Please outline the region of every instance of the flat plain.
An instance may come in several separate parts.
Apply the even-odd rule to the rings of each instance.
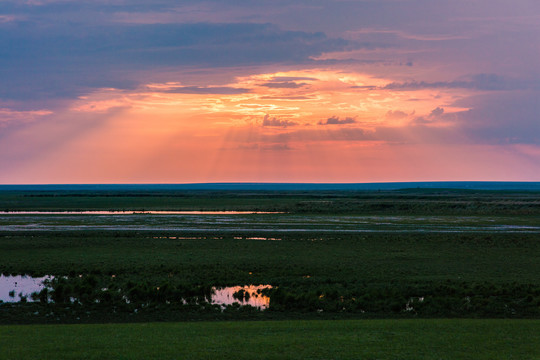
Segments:
[[[170,344],[168,358],[190,347],[168,338],[171,331],[196,344],[205,336],[215,340],[215,347],[188,352],[195,358],[207,358],[245,337],[255,352],[265,347],[269,359],[293,353],[299,358],[460,358],[539,358],[532,346],[540,329],[540,318],[540,193],[528,191],[481,191],[433,189],[412,189],[397,191],[53,191],[0,191],[0,273],[6,275],[52,276],[52,280],[40,293],[0,304],[0,320],[2,337],[12,344],[6,358],[33,358],[31,351],[24,352],[17,345],[30,330],[37,341],[33,351],[75,358],[99,358],[104,345],[117,357],[133,358],[146,353],[132,344],[137,333],[147,341],[147,351]],[[269,298],[268,309],[245,306],[246,293],[236,293],[237,304],[221,305],[211,302],[215,289],[264,284],[267,288],[254,296]],[[53,334],[71,344],[70,335],[92,340],[75,352],[47,338]],[[150,214],[154,211],[231,211],[272,212],[263,214]],[[16,211],[58,211],[129,211],[123,214],[23,214]],[[445,347],[440,338],[450,338],[458,344],[453,350]],[[249,356],[244,348],[226,356],[240,358]],[[224,327],[233,327],[235,336],[223,337]],[[473,344],[491,344],[475,354]],[[106,331],[118,332],[117,343]]]

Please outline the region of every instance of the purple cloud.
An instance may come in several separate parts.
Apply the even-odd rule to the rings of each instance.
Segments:
[[[268,115],[265,115],[263,119],[262,126],[275,127],[287,127],[294,126],[298,125],[298,123],[288,120],[283,119],[279,119],[275,117],[271,117],[267,114]]]
[[[351,124],[356,123],[356,122],[355,118],[351,117],[347,117],[342,119],[336,116],[332,116],[324,121],[319,121],[318,125],[340,125]]]

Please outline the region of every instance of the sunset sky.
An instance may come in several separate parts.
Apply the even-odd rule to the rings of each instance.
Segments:
[[[496,181],[540,181],[540,0],[249,0],[175,0],[0,0],[0,184],[100,183],[287,182],[355,182],[479,180]]]

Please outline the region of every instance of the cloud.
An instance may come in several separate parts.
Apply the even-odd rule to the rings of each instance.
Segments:
[[[285,88],[294,89],[303,87],[310,84],[304,82],[297,83],[299,81],[316,81],[319,79],[312,77],[304,77],[300,76],[298,77],[290,76],[275,76],[266,82],[260,85],[269,88]]]
[[[21,125],[33,122],[40,118],[48,116],[53,114],[53,112],[47,109],[35,110],[15,110],[7,108],[0,108],[0,129],[4,129],[8,127]]]
[[[444,109],[440,107],[438,107],[431,111],[429,117],[436,117],[440,116],[444,113]]]
[[[274,143],[278,142],[295,144],[301,142],[301,143],[348,142],[370,142],[398,144],[454,144],[473,143],[473,139],[465,133],[461,127],[441,127],[421,126],[418,124],[409,125],[391,126],[387,126],[381,125],[374,128],[346,127],[332,127],[324,130],[319,127],[303,128],[299,128],[285,133],[259,134],[255,135],[251,133],[244,138],[236,139],[239,141],[243,141],[247,142],[256,141],[267,143]]]
[[[16,16],[12,15],[0,15],[0,23],[5,23],[12,22],[16,20]]]
[[[357,85],[349,87],[354,89],[371,90],[375,90],[380,89],[376,86],[370,85],[364,85],[360,86]]]
[[[338,125],[351,124],[356,123],[356,119],[352,117],[348,117],[341,119],[340,118],[336,116],[332,116],[324,121],[319,121],[318,125]]]
[[[251,90],[246,88],[224,87],[219,87],[217,86],[213,87],[191,86],[180,86],[169,89],[164,90],[160,90],[160,92],[172,93],[191,94],[214,94],[231,95],[247,93],[251,92]]]
[[[408,114],[402,111],[398,110],[390,110],[386,113],[385,118],[390,119],[396,119],[394,120],[402,119],[408,116]]]
[[[467,136],[477,143],[504,144],[533,144],[540,145],[540,101],[540,91],[532,91],[527,93],[523,92],[507,93],[492,93],[465,99],[456,104],[463,106],[470,107],[469,111],[460,113],[456,121],[458,125]]]
[[[428,116],[421,116],[414,118],[413,123],[414,124],[419,125],[423,125],[430,124],[441,118],[444,113],[444,109],[440,107],[436,107],[436,108],[432,110]]]
[[[435,139],[442,143],[469,143],[498,145],[517,144],[540,145],[540,104],[538,100],[540,92],[536,91],[516,92],[511,93],[493,92],[461,99],[452,105],[460,107],[469,108],[469,110],[454,112],[447,112],[441,107],[437,107],[431,111],[429,115],[416,117],[411,123],[408,129],[411,134],[415,134],[424,141],[428,139]],[[434,126],[441,124],[446,124],[442,127]]]
[[[276,144],[271,144],[266,146],[262,146],[261,149],[261,150],[280,151],[288,151],[293,149],[287,144],[278,143]]]
[[[527,89],[539,86],[533,82],[514,79],[510,79],[494,74],[477,74],[466,80],[431,82],[419,81],[401,82],[393,82],[381,87],[381,89],[388,90],[394,90],[411,91],[432,88],[444,88],[448,89],[457,88],[482,90],[497,91],[506,90]]]
[[[316,81],[319,79],[312,77],[301,77],[283,76],[276,76],[271,79],[271,81],[277,82],[281,82],[300,81]]]
[[[282,100],[289,101],[308,100],[313,100],[314,98],[315,97],[305,96],[263,96],[259,98],[261,99],[268,100]]]
[[[275,127],[287,127],[294,126],[298,125],[298,123],[288,120],[283,119],[279,119],[275,117],[271,117],[267,114],[266,114],[263,119],[262,126]]]
[[[5,23],[0,41],[0,76],[2,83],[0,98],[7,99],[73,98],[93,88],[111,87],[116,88],[133,88],[138,86],[141,72],[184,67],[213,68],[242,67],[284,63],[291,64],[311,64],[315,62],[314,57],[326,52],[342,50],[351,45],[349,41],[339,38],[331,38],[320,32],[284,30],[272,24],[246,23],[128,24],[116,23],[93,26],[76,23],[52,23],[45,25],[27,21]],[[291,80],[276,79],[268,82],[268,87],[298,87],[303,85]],[[184,90],[205,93],[203,88],[188,88]],[[226,92],[239,90],[221,89]]]
[[[285,81],[287,82],[270,82],[262,84],[260,85],[262,86],[270,88],[292,88],[290,89],[299,88],[308,85],[307,83],[298,83],[290,81]]]
[[[246,144],[240,144],[236,147],[232,149],[237,150],[244,150],[253,151],[257,150],[264,151],[288,151],[293,149],[287,144],[285,143],[248,143]]]
[[[246,144],[240,144],[234,149],[247,150],[257,150],[259,149],[259,145],[256,143],[250,143]],[[223,148],[226,149],[228,148]]]

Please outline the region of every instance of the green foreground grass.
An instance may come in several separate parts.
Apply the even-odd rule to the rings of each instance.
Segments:
[[[0,326],[0,359],[217,359],[451,359],[540,359],[540,320],[412,320],[284,321],[117,324],[70,325]]]

